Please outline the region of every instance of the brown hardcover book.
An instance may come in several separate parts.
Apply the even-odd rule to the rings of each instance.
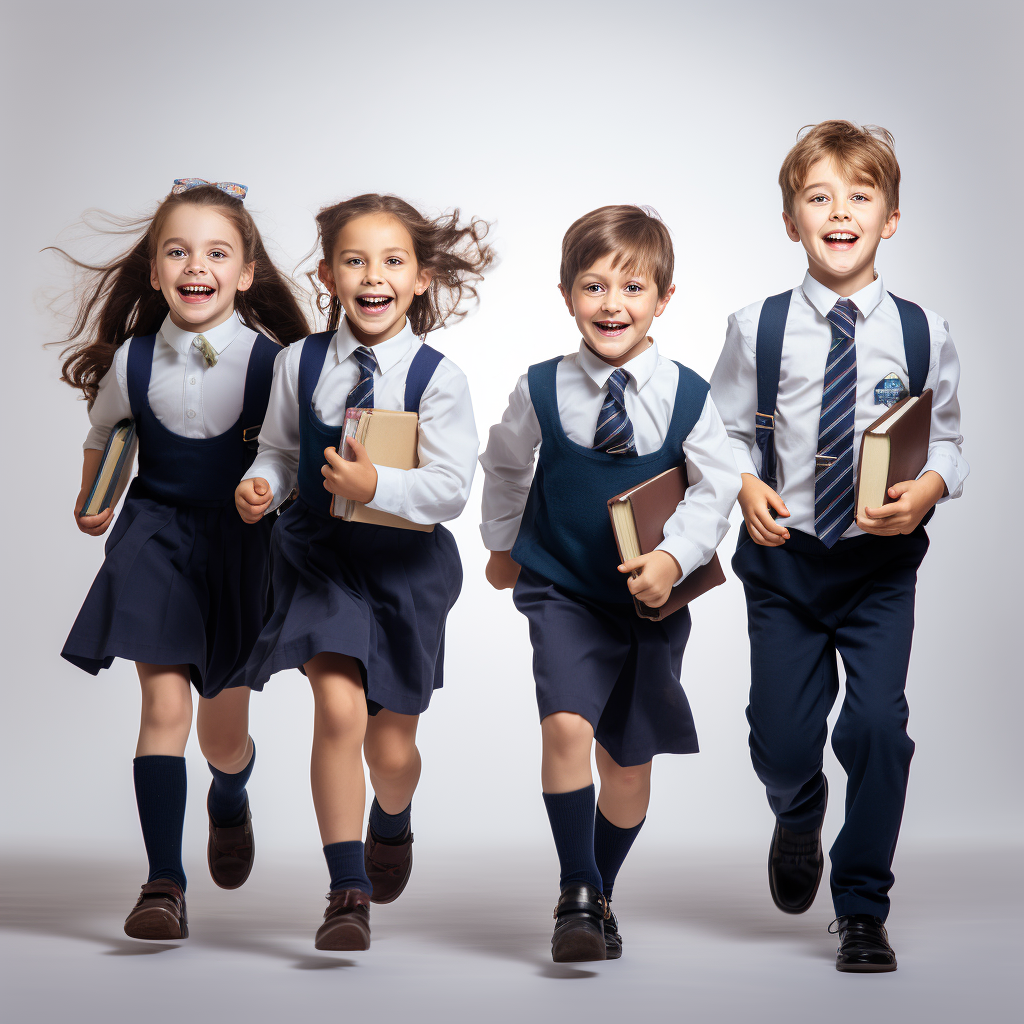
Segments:
[[[930,436],[932,397],[932,389],[927,389],[918,397],[907,397],[894,404],[865,430],[862,436],[858,469],[857,516],[862,516],[864,508],[878,508],[893,501],[888,495],[888,489],[898,482],[916,479],[927,461]]]
[[[620,556],[623,562],[655,550],[664,539],[664,526],[684,497],[688,483],[684,466],[678,466],[608,500],[608,508]],[[709,562],[695,569],[674,587],[668,601],[659,608],[652,608],[633,598],[638,616],[654,620],[664,619],[707,591],[725,582],[725,576],[716,553]]]
[[[352,436],[363,445],[371,461],[376,465],[406,470],[418,467],[418,414],[411,412],[377,409],[350,409],[346,414],[342,440],[343,458],[355,461],[347,442]],[[435,525],[415,523],[399,516],[367,508],[365,504],[335,495],[331,505],[331,514],[346,521],[367,523],[431,533]]]
[[[138,438],[134,421],[129,418],[117,423],[113,428],[104,450],[97,474],[79,516],[94,516],[116,505],[130,480],[138,444]]]

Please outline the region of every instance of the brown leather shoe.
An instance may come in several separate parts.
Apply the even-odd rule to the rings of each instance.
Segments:
[[[378,904],[387,904],[396,900],[404,890],[411,874],[413,859],[412,849],[413,835],[409,829],[405,838],[398,842],[381,840],[368,825],[364,853],[364,868],[372,884],[371,902]]]
[[[354,889],[333,890],[327,894],[329,904],[324,916],[324,922],[316,932],[315,948],[323,950],[346,951],[366,950],[370,948],[369,895]]]
[[[249,805],[246,798],[245,822],[238,826],[223,828],[215,825],[212,816],[209,820],[208,863],[211,876],[214,882],[223,889],[237,889],[248,879],[254,860],[254,842]]]
[[[161,878],[143,885],[137,902],[125,921],[124,930],[128,936],[139,939],[160,940],[182,939],[188,937],[188,929],[185,899],[182,889],[171,879]]]

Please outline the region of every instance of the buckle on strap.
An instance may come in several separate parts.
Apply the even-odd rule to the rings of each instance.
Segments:
[[[242,434],[243,445],[253,448],[258,448],[258,439],[260,434],[262,423],[243,429]]]
[[[760,429],[771,430],[775,430],[774,415],[757,412],[755,415],[755,426]]]

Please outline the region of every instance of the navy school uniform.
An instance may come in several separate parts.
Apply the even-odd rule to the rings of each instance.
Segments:
[[[789,540],[777,548],[754,544],[744,526],[732,564],[745,589],[751,650],[750,743],[752,761],[780,825],[794,833],[815,830],[824,814],[826,793],[822,767],[828,715],[839,690],[837,652],[846,666],[846,697],[832,736],[832,746],[848,777],[845,822],[831,851],[831,886],[836,915],[867,914],[886,919],[893,876],[891,867],[903,811],[914,743],[907,734],[908,706],[904,693],[911,651],[917,571],[929,544],[923,523],[909,535],[881,537],[863,533],[854,523],[829,547],[815,535],[815,456],[830,328],[825,316],[839,297],[808,276],[801,287],[736,313],[711,384],[742,470],[757,475],[780,493],[790,511]],[[863,429],[899,397],[933,388],[933,418],[927,466],[944,477],[950,496],[957,496],[968,470],[959,450],[958,362],[944,321],[913,304],[886,294],[879,279],[851,298],[857,309],[854,459]]]
[[[238,479],[255,457],[255,439],[267,405],[275,358],[281,347],[262,335],[256,337],[247,363],[242,412],[233,427],[213,437],[185,437],[168,429],[153,412],[148,398],[156,335],[133,338],[127,355],[127,394],[139,437],[139,469],[105,545],[105,558],[63,649],[61,656],[92,674],[110,666],[114,658],[161,665],[188,665],[193,685],[203,697],[214,697],[245,662],[263,624],[269,580],[270,521],[248,526],[240,520],[232,499]]]

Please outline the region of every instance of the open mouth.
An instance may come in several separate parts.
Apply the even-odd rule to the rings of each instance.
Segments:
[[[363,311],[372,315],[378,315],[384,313],[390,306],[394,300],[392,296],[376,295],[363,295],[357,297],[357,302]]]
[[[596,329],[602,336],[610,338],[618,337],[626,331],[630,325],[626,323],[614,321],[602,321],[598,322],[593,322]]]
[[[186,285],[177,287],[177,291],[184,301],[190,303],[199,303],[207,301],[214,293],[215,288],[205,285]]]
[[[851,249],[858,239],[858,236],[850,232],[842,231],[832,232],[824,236],[824,243],[831,249],[838,251],[843,251]]]

